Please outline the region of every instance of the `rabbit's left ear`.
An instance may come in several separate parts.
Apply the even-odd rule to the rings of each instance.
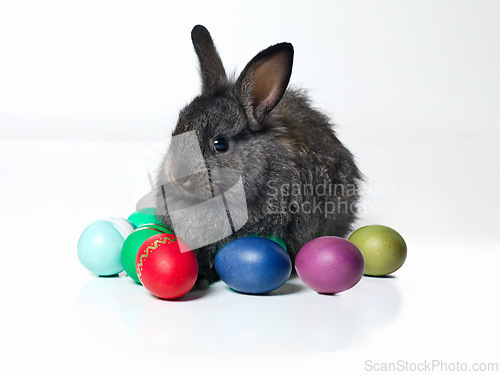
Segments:
[[[192,30],[191,37],[195,51],[198,57],[200,65],[200,71],[202,82],[202,94],[215,94],[227,85],[227,77],[222,62],[209,32],[203,25],[196,25]]]
[[[270,47],[256,55],[247,65],[240,75],[234,86],[234,94],[239,99],[243,106],[252,125],[257,126],[272,109],[279,103],[288,85],[292,71],[293,57],[294,52],[293,47],[290,43],[281,43]]]

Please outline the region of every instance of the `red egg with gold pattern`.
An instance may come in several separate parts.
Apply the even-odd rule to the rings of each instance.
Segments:
[[[157,297],[163,299],[174,299],[182,296],[189,292],[196,282],[198,270],[198,264],[194,253],[182,238],[169,233],[162,233],[151,237],[142,244],[139,249],[136,260],[136,268],[137,274],[141,282],[148,291]]]

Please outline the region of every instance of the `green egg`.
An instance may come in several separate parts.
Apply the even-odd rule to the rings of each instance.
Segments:
[[[286,252],[287,250],[287,249],[285,241],[280,237],[269,234],[267,235],[263,235],[253,234],[249,236],[256,237],[261,237],[269,239],[277,243],[285,249]]]
[[[129,216],[128,220],[135,224],[138,227],[145,224],[150,223],[161,223],[161,219],[157,216],[156,217],[156,212],[155,208],[151,207],[152,208],[145,208],[138,211],[136,211]]]
[[[138,251],[141,245],[149,238],[160,233],[169,233],[174,234],[172,230],[163,224],[153,223],[144,224],[136,229],[135,231],[128,236],[123,244],[121,254],[121,260],[123,268],[128,275],[135,281],[140,284],[141,284],[136,271],[136,259]]]
[[[400,268],[405,262],[407,255],[407,246],[402,236],[396,231],[389,227],[381,225],[369,225],[358,229],[349,236],[349,241],[356,245],[363,255],[365,263],[365,267],[364,274],[371,276],[383,276],[391,274]]]

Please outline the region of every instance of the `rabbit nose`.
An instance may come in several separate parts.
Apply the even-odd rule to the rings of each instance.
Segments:
[[[198,189],[196,181],[196,176],[190,175],[191,176],[184,177],[176,180],[176,184],[182,188],[185,191],[191,194],[195,195],[198,193],[197,190]]]
[[[189,187],[189,186],[193,185],[193,177],[191,176],[186,176],[188,177],[181,178],[176,181],[178,184],[185,188]]]

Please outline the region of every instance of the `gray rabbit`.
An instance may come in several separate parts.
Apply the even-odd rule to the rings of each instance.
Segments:
[[[246,66],[236,80],[228,78],[211,36],[205,27],[197,24],[190,35],[199,61],[203,92],[180,112],[177,125],[172,135],[172,142],[160,168],[157,180],[156,208],[163,221],[182,237],[181,232],[193,236],[193,242],[202,237],[206,240],[203,246],[194,246],[199,265],[197,287],[205,287],[218,279],[213,266],[216,253],[219,248],[233,239],[252,234],[279,236],[284,239],[292,261],[305,243],[317,237],[330,235],[345,236],[356,218],[356,204],[359,198],[358,185],[362,177],[350,153],[337,138],[328,117],[312,107],[309,99],[303,90],[287,88],[291,74],[294,50],[290,43],[276,44],[257,54]],[[230,193],[239,182],[242,194]]]

